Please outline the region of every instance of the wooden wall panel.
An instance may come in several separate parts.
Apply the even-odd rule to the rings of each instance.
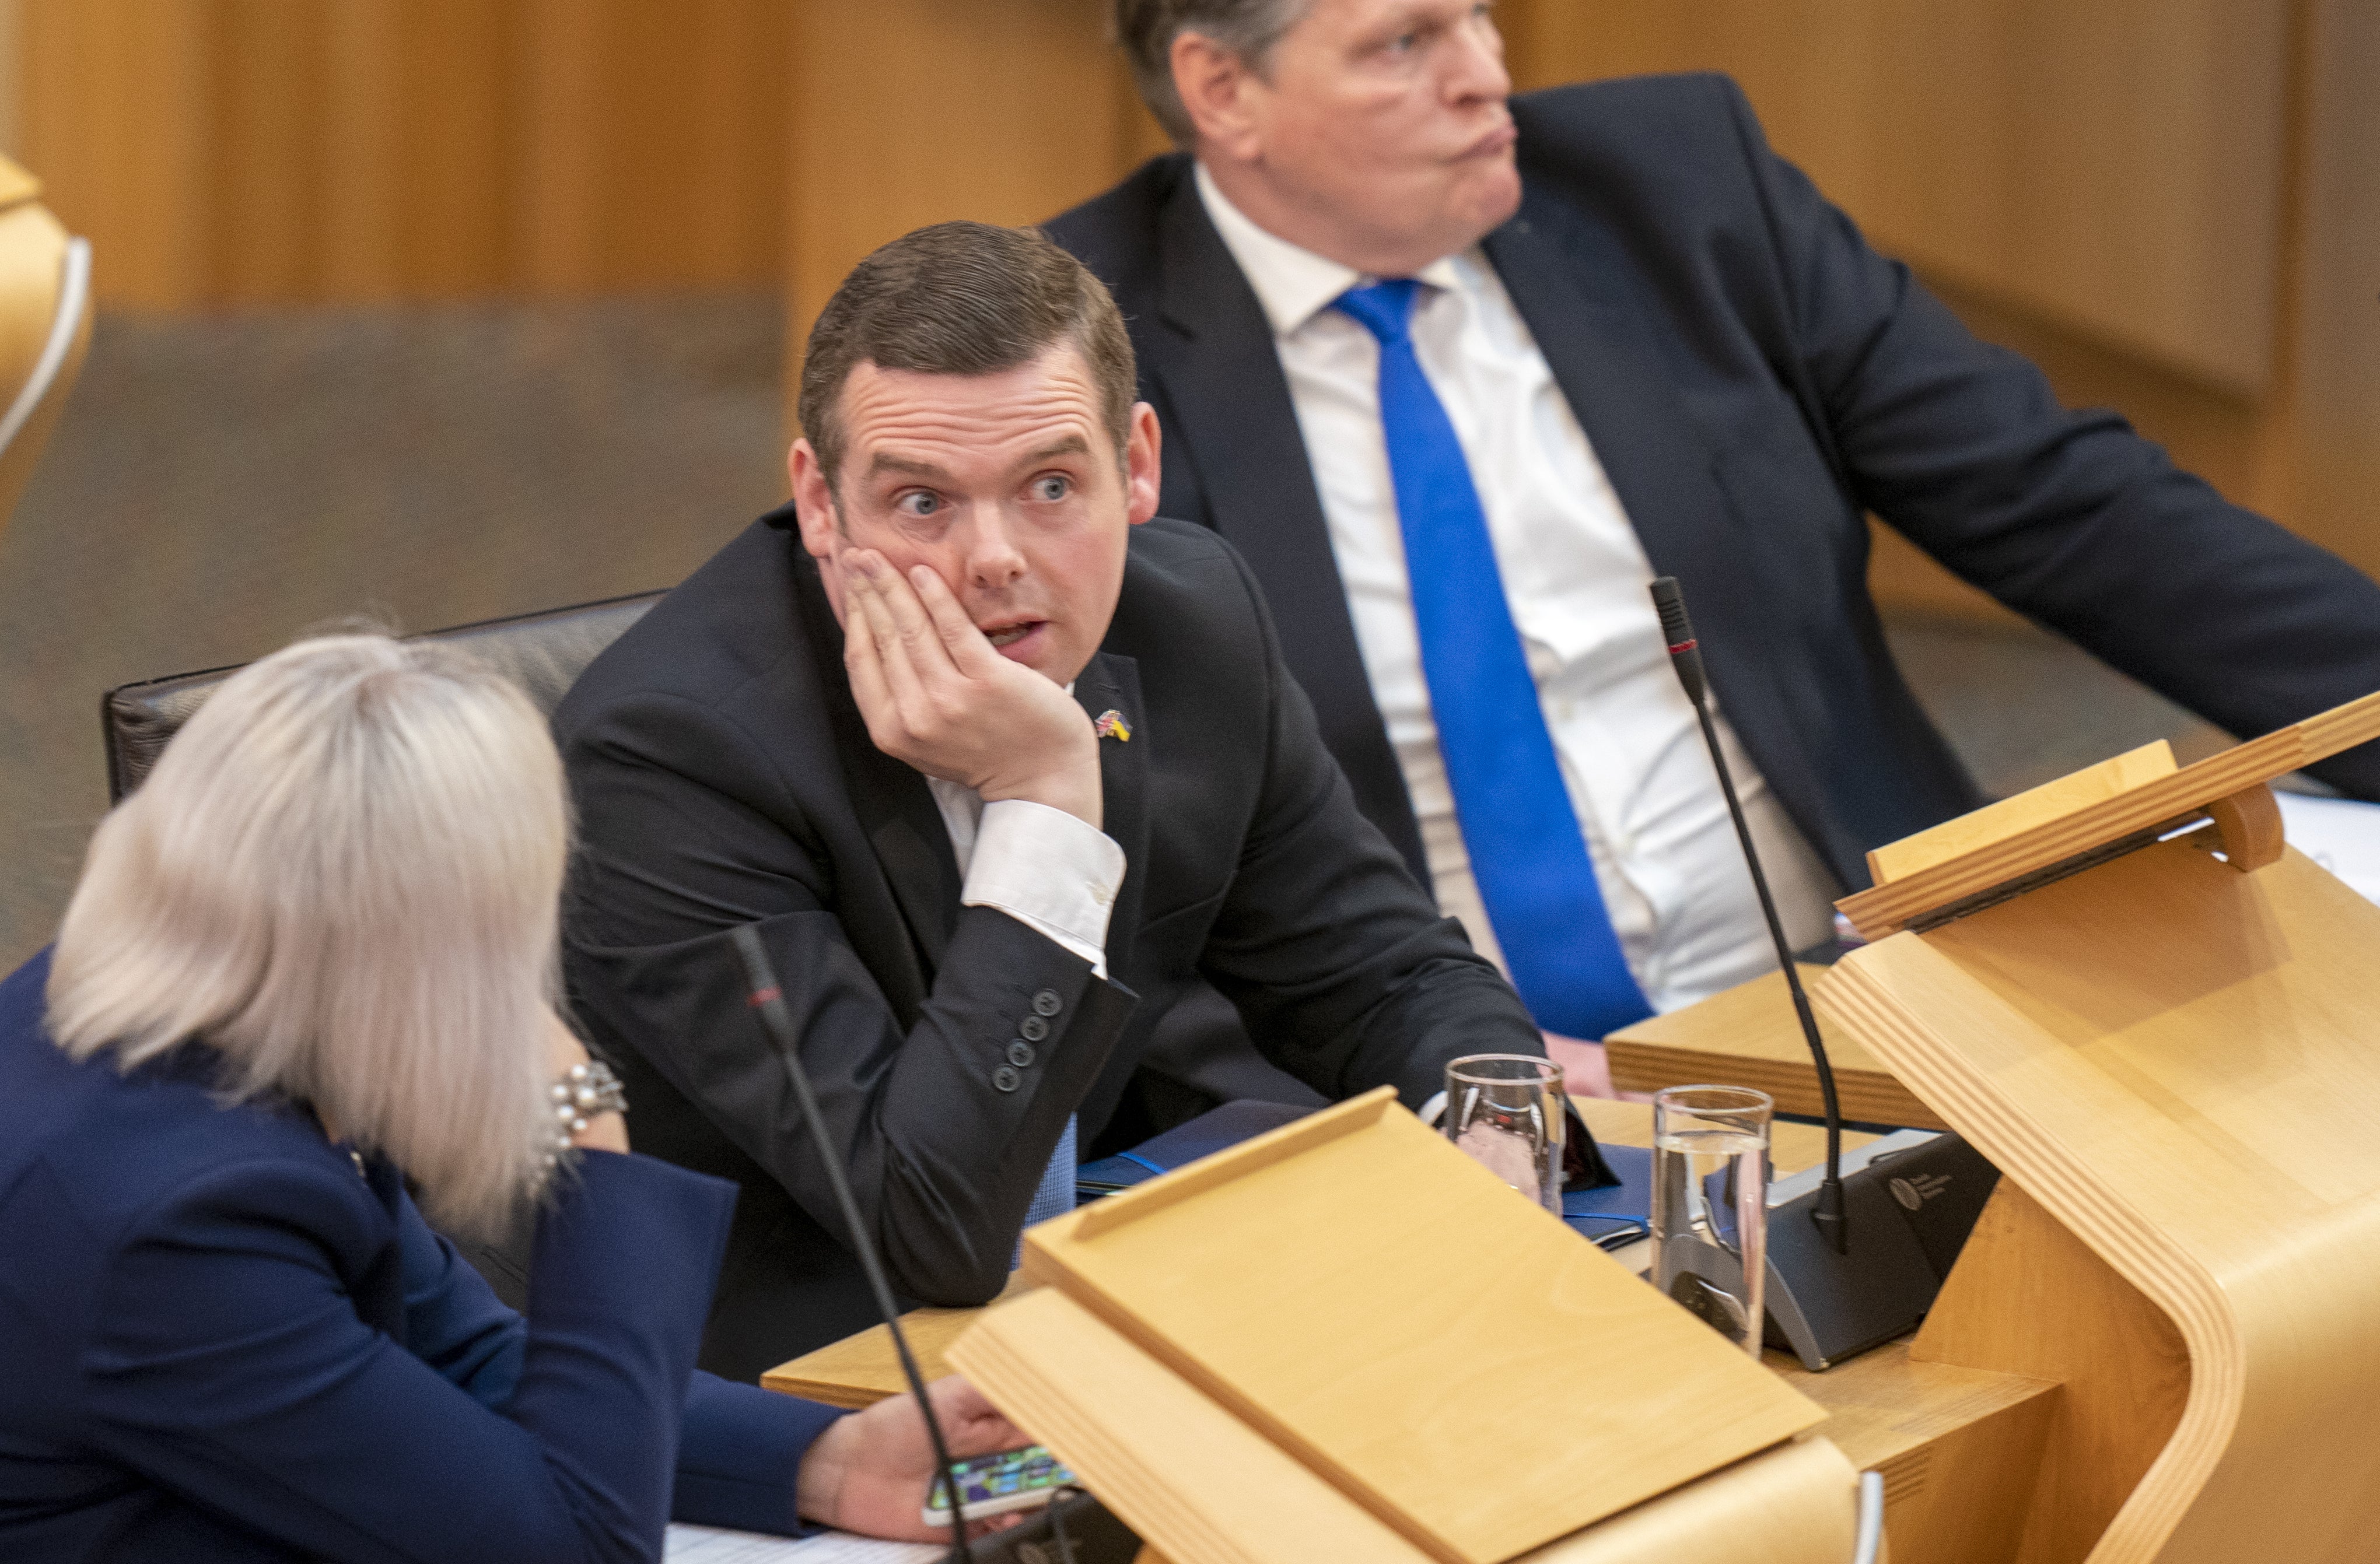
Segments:
[[[209,0],[31,0],[21,14],[22,159],[46,184],[45,200],[72,232],[95,238],[94,285],[103,301],[164,306],[184,301],[185,280],[206,270],[207,161],[200,153],[206,115]]]
[[[2369,258],[2380,250],[2379,17],[2366,0],[1976,0],[1956,6],[1911,6],[1889,0],[1510,0],[1499,9],[1522,86],[1652,70],[1723,68],[1742,81],[1772,138],[1886,249],[1908,258],[1975,331],[2032,357],[2070,406],[2112,406],[2227,494],[2380,574],[2380,534],[2368,496],[2380,491],[2380,318]],[[1891,534],[1879,532],[1873,580],[1886,600],[1981,617],[2004,612]]]
[[[2294,349],[2284,382],[2285,398],[2268,462],[2271,505],[2285,520],[2380,575],[2380,9],[2366,0],[2317,0],[2306,33],[2303,217],[2293,275]]]
[[[782,276],[787,122],[782,86],[792,16],[783,0],[20,0],[21,103],[17,141],[65,222],[93,239],[103,303],[170,307],[775,283]]]
[[[1120,59],[1106,42],[1104,0],[879,0],[866,6],[811,4],[800,10],[789,84],[795,121],[792,185],[797,195],[790,224],[789,365],[796,365],[808,324],[852,265],[879,245],[923,224],[961,218],[1005,224],[1037,222],[1111,185],[1163,140],[1139,104]]]
[[[1724,69],[1743,83],[1775,144],[1806,169],[1880,244],[1948,280],[2239,394],[2261,392],[2272,371],[2290,0],[1973,0],[1958,6],[1913,6],[1892,0],[1533,0],[1509,17],[1516,77],[1532,85],[1651,70]]]
[[[789,123],[784,77],[794,15],[787,5],[717,0],[655,6],[648,0],[533,0],[528,15],[519,215],[523,284],[539,291],[776,281],[782,265]]]
[[[684,285],[786,285],[794,341],[851,262],[908,226],[955,215],[1027,222],[1099,190],[1162,144],[1105,41],[1104,0],[0,0],[19,152],[71,227],[94,238],[105,303],[168,308]],[[1503,0],[1499,12],[1522,86],[1657,68],[1723,67],[1742,79],[1774,138],[1888,248],[1911,258],[1978,330],[2033,355],[2070,402],[2112,404],[2228,492],[2379,570],[2380,324],[2368,258],[2380,251],[2380,14],[2365,0],[1990,0],[1923,7],[1890,0]],[[1888,538],[1876,567],[1886,596],[1980,612],[1975,596]]]

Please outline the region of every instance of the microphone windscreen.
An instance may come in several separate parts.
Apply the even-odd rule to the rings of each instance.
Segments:
[[[1671,576],[1653,579],[1650,585],[1650,592],[1659,616],[1668,644],[1673,652],[1693,644],[1695,638],[1677,579]]]

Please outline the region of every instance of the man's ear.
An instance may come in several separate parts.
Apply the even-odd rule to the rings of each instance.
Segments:
[[[795,441],[789,453],[788,471],[801,537],[806,552],[823,562],[833,559],[840,528],[833,510],[833,495],[816,451],[807,437]]]
[[[1152,406],[1142,401],[1133,406],[1124,454],[1128,522],[1135,526],[1156,515],[1161,487],[1161,430]]]
[[[1253,161],[1260,150],[1260,132],[1249,96],[1263,85],[1237,55],[1203,35],[1186,30],[1177,34],[1171,47],[1170,62],[1176,92],[1195,128],[1197,147],[1202,153],[1218,152],[1240,162]]]

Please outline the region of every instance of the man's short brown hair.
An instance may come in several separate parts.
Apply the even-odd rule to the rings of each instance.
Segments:
[[[1185,30],[1201,35],[1261,76],[1272,47],[1307,12],[1312,0],[1112,0],[1111,23],[1115,39],[1125,54],[1142,100],[1178,147],[1190,148],[1195,142],[1196,130],[1173,81],[1170,55],[1175,39]]]
[[[1135,358],[1120,313],[1107,289],[1076,260],[1035,228],[1009,228],[971,222],[949,222],[917,229],[870,253],[842,283],[810,331],[800,382],[797,415],[832,492],[844,450],[838,404],[852,370],[865,361],[882,370],[958,375],[988,375],[1028,364],[1054,345],[1069,342],[1081,352],[1097,387],[1103,420],[1122,460],[1136,389]]]

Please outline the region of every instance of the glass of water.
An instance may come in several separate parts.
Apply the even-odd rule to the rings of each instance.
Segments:
[[[1765,1315],[1767,1202],[1772,1098],[1755,1089],[1718,1085],[1687,1085],[1664,1089],[1654,1097],[1655,1134],[1654,1184],[1651,1206],[1654,1281],[1662,1291],[1756,1357],[1761,1350]]]
[[[1566,1129],[1563,1075],[1560,1067],[1541,1057],[1519,1055],[1478,1055],[1455,1059],[1446,1066],[1447,1100],[1440,1124],[1458,1148],[1557,1216],[1561,1214],[1560,1186]]]

